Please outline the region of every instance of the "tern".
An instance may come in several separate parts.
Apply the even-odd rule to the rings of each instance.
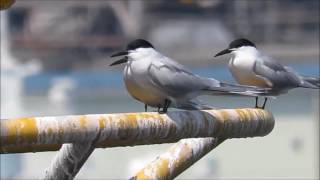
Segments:
[[[215,57],[230,53],[233,55],[229,61],[229,69],[231,73],[237,82],[241,85],[257,86],[258,87],[269,88],[268,92],[264,95],[269,96],[276,96],[280,94],[287,93],[291,89],[300,87],[304,88],[319,89],[320,83],[320,78],[316,77],[300,75],[291,68],[287,66],[284,66],[275,60],[270,57],[265,55],[259,51],[254,43],[246,39],[243,38],[234,40],[230,43],[228,48],[216,54]],[[263,105],[261,108],[265,107],[267,101],[267,97],[265,97]],[[256,107],[258,107],[258,96],[256,96]]]
[[[145,111],[147,111],[147,106],[156,107],[159,113],[166,113],[169,106],[181,109],[193,110],[194,109],[208,109],[210,107],[201,103],[197,98],[200,95],[235,95],[256,96],[266,90],[260,88],[224,83],[212,78],[201,77],[192,73],[182,65],[157,51],[151,43],[142,39],[138,39],[131,42],[127,45],[126,50],[111,55],[111,57],[124,56],[120,59],[109,65],[112,66],[125,63],[125,67],[123,73],[125,86],[130,95],[137,100],[145,104]]]

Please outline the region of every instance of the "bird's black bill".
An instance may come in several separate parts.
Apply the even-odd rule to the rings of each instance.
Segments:
[[[226,54],[230,53],[232,51],[230,49],[226,49],[216,54],[214,57],[220,56]]]
[[[121,59],[116,61],[109,65],[112,66],[120,64],[125,63],[129,60],[127,59],[129,58],[125,57]]]
[[[121,51],[123,52],[119,52],[111,55],[110,57],[115,57],[119,56],[128,55],[128,52],[126,51]]]

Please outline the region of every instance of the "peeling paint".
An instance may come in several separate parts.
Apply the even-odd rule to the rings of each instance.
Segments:
[[[168,172],[170,170],[168,169],[169,161],[166,159],[160,159],[159,162],[160,160],[159,166],[157,170],[158,172],[155,177],[151,178],[154,179],[163,179]]]
[[[164,114],[159,114],[154,112],[134,113],[89,115],[48,117],[24,118],[1,121],[1,138],[2,146],[18,148],[22,146],[30,146],[37,147],[37,145],[45,144],[49,145],[52,144],[73,143],[89,141],[95,138],[98,132],[101,133],[97,141],[100,147],[129,146],[140,144],[152,144],[174,142],[183,138],[208,137],[217,137],[224,136],[228,138],[263,136],[267,134],[273,129],[274,121],[272,114],[266,111],[259,109],[225,109],[223,110],[185,111],[175,111]]]
[[[138,172],[138,174],[134,177],[136,178],[131,178],[135,180],[141,179],[139,180],[147,180],[152,179],[150,177],[145,175],[145,172],[142,171]]]
[[[173,179],[186,169],[189,167],[221,143],[224,140],[219,140],[212,138],[193,138],[189,139],[184,139],[175,144],[166,152],[158,157],[144,168],[139,171],[134,177],[134,178],[138,180],[149,179]]]
[[[104,129],[106,126],[106,119],[102,116],[100,116],[99,120],[99,124],[100,130]]]
[[[4,131],[6,132],[6,134],[2,134],[0,135],[5,137],[3,139],[1,136],[1,139],[2,145],[6,144],[10,144],[16,142],[22,143],[25,142],[32,142],[36,140],[37,139],[38,131],[36,124],[36,122],[34,118],[20,118],[16,119],[10,120],[0,123],[3,125],[6,127]]]
[[[86,116],[80,116],[79,119],[79,123],[81,127],[82,128],[86,128],[87,121]]]

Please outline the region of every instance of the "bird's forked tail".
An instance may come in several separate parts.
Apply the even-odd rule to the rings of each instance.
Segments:
[[[306,88],[319,89],[320,89],[320,77],[306,76],[301,76],[302,80],[302,84],[301,82],[300,87]]]
[[[206,92],[206,94],[219,95],[233,95],[252,96],[259,96],[268,94],[269,90],[268,88],[261,88],[253,86],[249,86],[234,84],[223,82],[218,81],[213,79],[208,78],[207,80],[211,81],[211,86],[208,88],[204,89]]]

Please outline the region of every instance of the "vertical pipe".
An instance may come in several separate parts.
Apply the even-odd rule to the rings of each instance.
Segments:
[[[69,144],[64,144],[54,158],[49,168],[45,170],[45,174],[43,178],[41,179],[48,180],[72,180],[77,174],[83,165],[94,150],[98,139],[99,139],[100,135],[100,130],[99,132],[94,140],[90,142],[77,143]]]

